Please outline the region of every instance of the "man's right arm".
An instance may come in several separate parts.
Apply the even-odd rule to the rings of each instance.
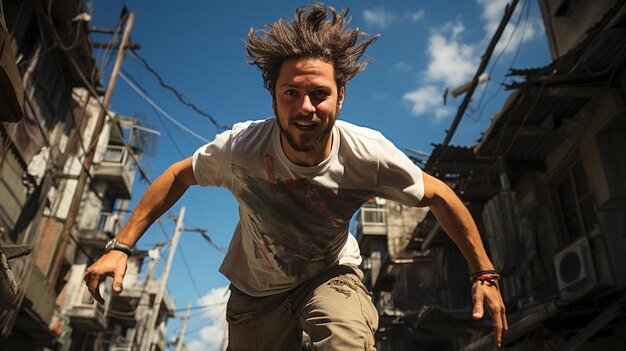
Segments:
[[[133,247],[150,225],[164,213],[182,196],[189,186],[197,184],[192,167],[192,157],[186,159],[173,164],[150,185],[135,208],[125,226],[116,237],[117,242]],[[107,276],[114,277],[113,288],[114,293],[121,293],[123,277],[126,269],[127,256],[123,252],[112,250],[102,256],[87,269],[84,279],[92,296],[100,303],[105,303],[98,290],[101,277]]]

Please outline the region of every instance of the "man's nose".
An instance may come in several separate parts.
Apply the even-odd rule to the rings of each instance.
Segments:
[[[310,96],[307,94],[303,95],[303,96],[300,108],[302,112],[311,113],[315,112],[316,110],[315,106],[314,106]]]

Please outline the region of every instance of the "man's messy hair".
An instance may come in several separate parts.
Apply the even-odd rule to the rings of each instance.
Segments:
[[[357,28],[352,29],[347,26],[350,21],[347,17],[348,9],[338,12],[333,7],[320,3],[315,3],[296,10],[294,20],[286,20],[284,17],[272,24],[267,24],[264,29],[255,30],[251,27],[245,46],[250,63],[258,66],[262,73],[265,88],[269,90],[274,88],[283,62],[288,59],[307,58],[317,58],[332,64],[335,72],[335,80],[338,88],[344,87],[356,74],[365,69],[367,62],[360,60],[368,46],[378,39],[379,35],[356,42],[367,34]]]

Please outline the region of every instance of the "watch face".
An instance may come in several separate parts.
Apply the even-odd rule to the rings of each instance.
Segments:
[[[111,240],[109,241],[108,241],[105,247],[105,251],[107,251],[111,250],[114,246],[114,242],[115,241]]]

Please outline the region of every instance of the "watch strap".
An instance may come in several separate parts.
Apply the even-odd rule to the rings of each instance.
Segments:
[[[123,252],[130,256],[133,254],[133,250],[128,246],[124,244],[120,243],[119,243],[115,238],[108,241],[105,247],[105,253],[106,253],[112,250],[122,251]]]

